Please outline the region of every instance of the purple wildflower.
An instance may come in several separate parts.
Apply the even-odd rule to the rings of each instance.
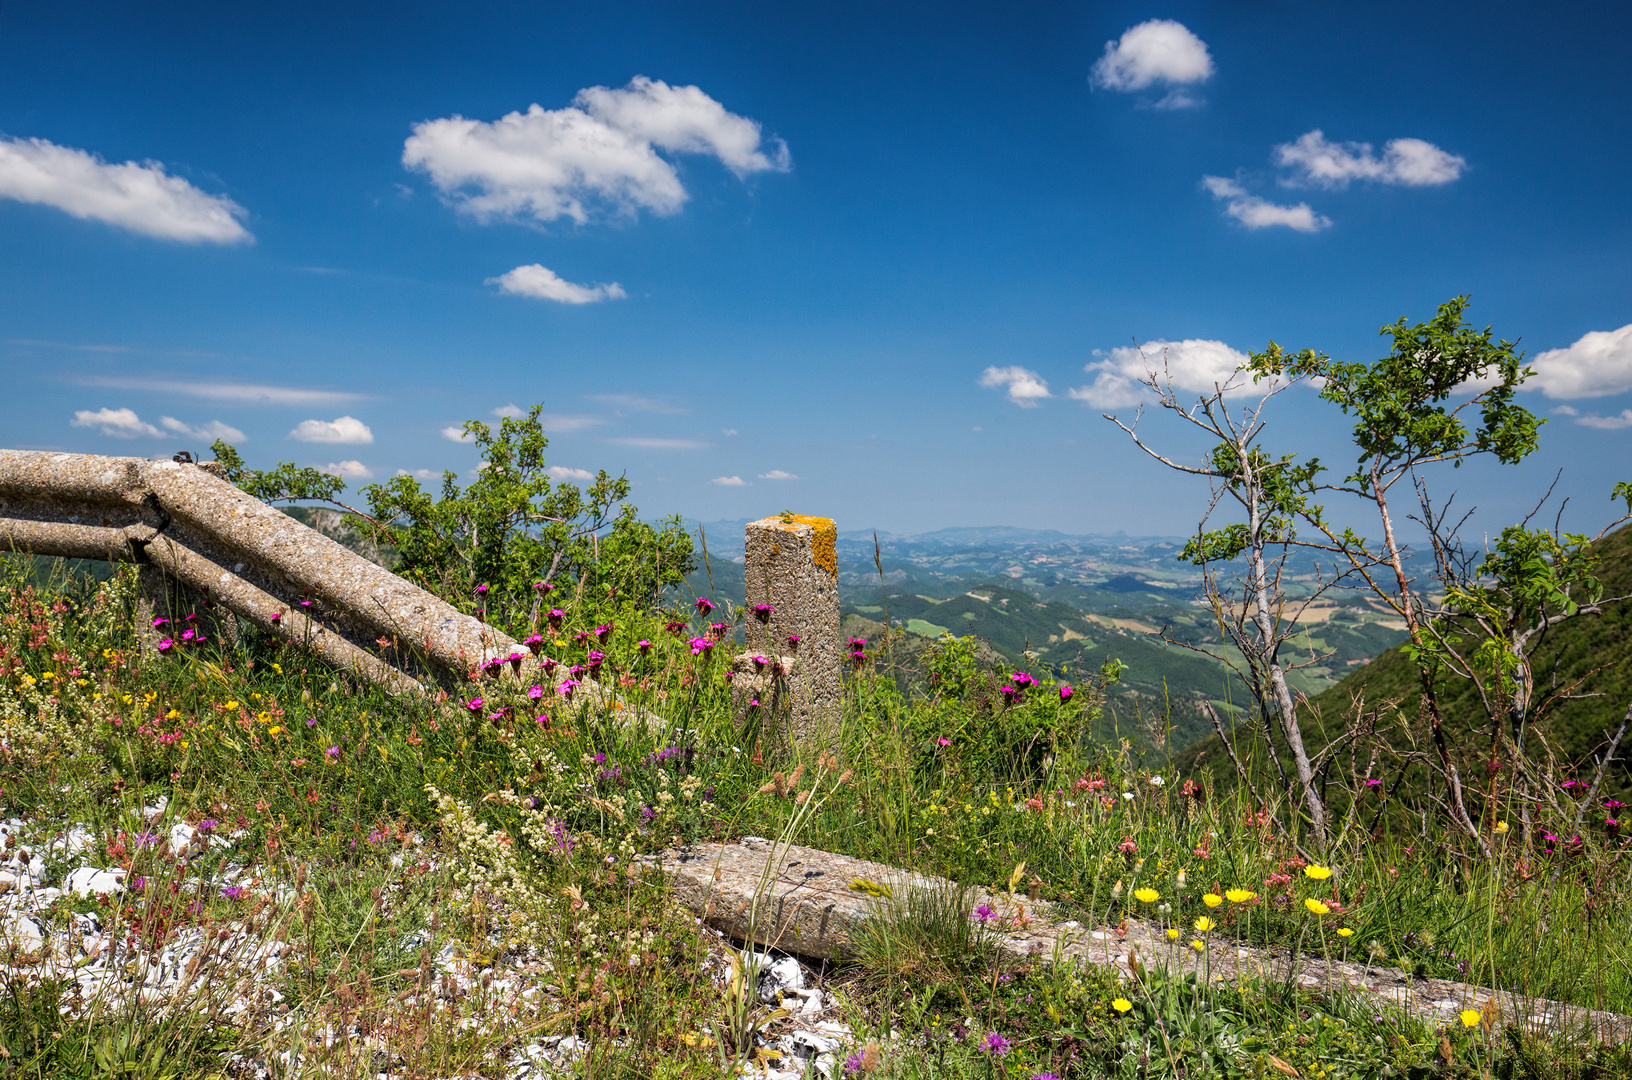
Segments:
[[[243,896],[246,890],[243,886],[234,885],[225,887],[220,890],[220,896],[225,899],[232,900],[238,900]]]
[[[983,923],[996,918],[996,912],[989,904],[982,904],[977,906],[972,917],[976,921]]]
[[[696,609],[698,613],[705,616],[714,610],[716,606],[713,602],[706,598],[699,597],[695,603]]]
[[[1006,1055],[1012,1047],[1012,1041],[994,1032],[988,1034],[982,1042],[982,1048],[994,1056],[1000,1058]]]
[[[340,754],[340,749],[337,745],[329,747],[325,752],[325,755],[331,759],[337,760]]]
[[[529,699],[536,701],[543,696],[543,688],[537,684],[529,687],[526,693]]]
[[[1069,684],[1062,684],[1059,688],[1059,698],[1062,703],[1070,700],[1074,693],[1073,687]]]

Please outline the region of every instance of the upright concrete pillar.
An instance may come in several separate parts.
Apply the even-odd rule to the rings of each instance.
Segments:
[[[734,695],[740,713],[757,710],[774,740],[785,734],[795,745],[819,743],[826,748],[835,741],[842,702],[843,656],[839,641],[839,610],[836,580],[836,525],[830,518],[785,514],[752,522],[746,526],[746,556],[747,652],[735,660]]]

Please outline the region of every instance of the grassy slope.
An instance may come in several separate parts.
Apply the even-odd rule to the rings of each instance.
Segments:
[[[1587,615],[1556,628],[1534,655],[1538,700],[1549,687],[1565,687],[1585,678],[1579,692],[1598,696],[1559,702],[1537,725],[1561,756],[1573,761],[1583,760],[1611,735],[1632,699],[1632,601],[1608,606],[1600,616]],[[1354,700],[1362,697],[1369,709],[1395,702],[1410,717],[1417,713],[1417,669],[1397,646],[1336,685],[1313,697],[1303,712],[1305,738],[1319,748],[1348,723]],[[1464,741],[1482,737],[1488,722],[1472,684],[1450,679],[1442,698],[1443,712],[1455,738]],[[1632,594],[1632,525],[1605,537],[1600,575],[1605,596]],[[1224,780],[1234,775],[1216,735],[1193,745],[1178,757]]]

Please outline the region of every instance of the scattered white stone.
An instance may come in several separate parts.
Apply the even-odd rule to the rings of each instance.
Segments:
[[[145,822],[151,823],[167,810],[169,803],[168,797],[161,794],[153,804],[143,807],[142,816]]]
[[[190,848],[197,834],[196,828],[184,822],[177,822],[170,828],[169,841],[172,854],[179,857]]]
[[[7,947],[15,947],[19,952],[30,955],[38,953],[43,949],[46,940],[43,926],[35,919],[27,915],[11,914],[0,926],[0,943]]]
[[[80,867],[70,872],[64,882],[64,888],[69,892],[80,897],[89,897],[100,894],[115,894],[125,891],[122,882],[125,872],[121,867],[110,870],[91,867]]]

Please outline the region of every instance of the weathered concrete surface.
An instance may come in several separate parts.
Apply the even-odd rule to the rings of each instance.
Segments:
[[[332,663],[397,691],[420,685],[417,675],[453,682],[484,661],[520,650],[518,643],[197,466],[168,461],[0,450],[0,550],[156,565],[200,596],[278,637],[312,647]]]
[[[1501,1022],[1520,1022],[1535,1031],[1571,1032],[1611,1043],[1632,1038],[1632,1018],[1440,979],[1420,979],[1399,970],[1345,961],[1293,956],[1279,948],[1248,947],[1211,933],[1204,953],[1186,946],[1197,934],[1188,930],[1178,942],[1168,941],[1163,926],[1132,918],[1117,926],[1091,928],[1063,918],[1051,904],[977,890],[970,903],[991,906],[1001,949],[1011,957],[1114,966],[1132,978],[1148,967],[1200,974],[1215,981],[1249,977],[1295,982],[1305,988],[1362,991],[1434,1022],[1457,1022],[1461,1009],[1485,1010],[1494,999]],[[661,868],[675,899],[716,928],[737,939],[817,958],[844,957],[855,928],[891,901],[851,886],[859,880],[887,886],[898,897],[904,889],[954,889],[950,882],[876,863],[754,837],[729,844],[708,843],[661,852],[642,861]]]
[[[832,519],[785,514],[752,522],[746,526],[746,656],[793,657],[776,695],[782,715],[775,718],[794,742],[805,744],[833,742],[842,705],[843,656],[839,641],[839,611],[836,578],[836,527]],[[746,715],[750,693],[746,685],[733,692],[739,714]]]

